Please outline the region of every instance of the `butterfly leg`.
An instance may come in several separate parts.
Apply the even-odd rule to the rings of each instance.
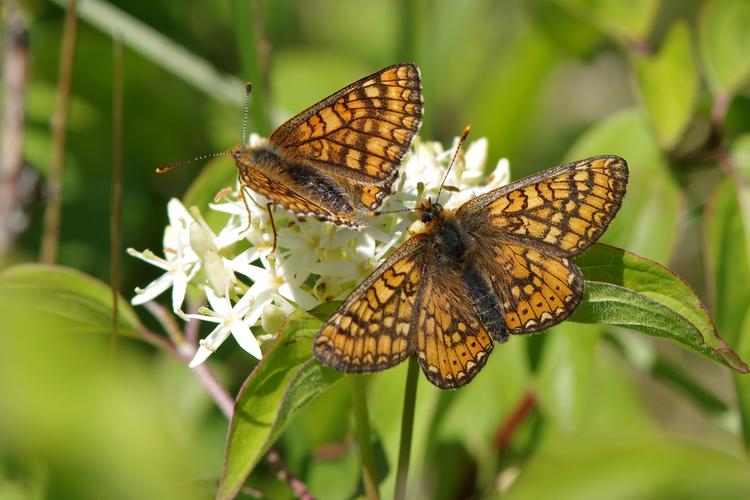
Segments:
[[[275,222],[273,216],[272,209],[273,203],[269,202],[266,206],[272,228],[273,234],[273,244],[272,248],[271,253],[275,252],[277,244],[277,232]]]
[[[244,232],[248,232],[251,228],[251,222],[252,218],[250,209],[246,198],[244,186],[240,185],[240,197],[244,205],[247,212],[248,217],[248,221],[247,225],[243,231]]]

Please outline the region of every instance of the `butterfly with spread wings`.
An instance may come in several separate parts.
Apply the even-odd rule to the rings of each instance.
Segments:
[[[314,344],[314,355],[322,363],[345,372],[371,372],[391,367],[415,354],[428,380],[442,389],[457,388],[469,382],[486,362],[494,341],[505,342],[510,335],[539,332],[567,319],[581,300],[584,284],[581,272],[570,259],[592,245],[603,233],[619,209],[626,190],[628,170],[625,160],[616,156],[599,156],[555,167],[474,198],[455,210],[444,210],[440,204],[429,202],[420,212],[426,229],[410,238],[352,292],[320,330]]]
[[[342,89],[279,126],[266,142],[256,147],[249,147],[243,144],[231,149],[229,153],[237,164],[242,185],[268,198],[272,203],[281,205],[300,217],[309,216],[351,227],[359,227],[358,215],[378,208],[389,194],[398,175],[400,164],[421,124],[423,110],[419,69],[414,64],[397,64],[385,68]]]

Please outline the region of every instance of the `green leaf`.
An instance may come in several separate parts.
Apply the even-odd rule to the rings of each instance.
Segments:
[[[539,27],[540,35],[549,39],[555,46],[568,52],[573,56],[581,58],[587,58],[591,57],[606,35],[579,16],[575,16],[567,9],[563,8],[558,0],[541,0],[529,4],[534,21]]]
[[[571,322],[565,322],[548,330],[537,378],[536,391],[540,407],[545,415],[564,431],[572,432],[578,428],[589,411],[589,407],[592,402],[592,386],[596,346],[602,329],[596,326],[578,325]]]
[[[217,494],[217,498],[233,498],[260,459],[269,450],[291,418],[303,407],[308,404],[319,394],[342,377],[341,373],[323,366],[312,357],[312,341],[322,323],[308,315],[299,312],[290,318],[271,348],[244,383],[237,397],[234,414],[231,420],[225,453],[225,467]]]
[[[750,179],[750,133],[745,133],[734,140],[731,147],[731,158],[737,167],[739,172],[748,179]]]
[[[654,336],[663,337],[676,341],[701,354],[742,373],[750,371],[747,366],[718,334],[705,308],[688,284],[668,269],[657,263],[618,248],[597,244],[576,260],[587,280],[582,302],[571,317],[572,320],[584,323],[600,323],[632,329]]]
[[[698,499],[703,498],[744,499],[750,489],[750,472],[745,461],[731,455],[712,449],[651,436],[623,436],[621,431],[613,429],[610,422],[610,432],[602,436],[574,434],[536,451],[518,479],[503,498],[510,500],[553,498],[559,500],[588,498],[651,499],[681,498]]]
[[[638,110],[630,109],[616,114],[594,126],[579,139],[566,156],[570,161],[600,154],[618,154],[628,162],[630,172],[626,195],[619,213],[604,235],[602,241],[614,245],[627,248],[639,254],[660,262],[667,262],[671,256],[678,232],[678,218],[682,197],[681,189],[671,173],[659,146],[655,140],[645,118]]]
[[[693,58],[688,24],[684,20],[673,24],[658,54],[653,57],[637,56],[635,61],[636,75],[642,99],[660,143],[666,149],[671,149],[681,136],[691,117],[699,85],[698,73]]]
[[[705,234],[709,278],[713,283],[713,304],[717,326],[722,333],[736,345],[740,342],[739,333],[742,322],[747,313],[750,302],[750,247],[738,201],[738,195],[735,184],[726,178],[717,188],[709,204],[706,217]]]
[[[80,3],[76,6],[78,16],[93,26],[111,36],[121,38],[126,46],[174,74],[208,95],[224,102],[238,105],[242,103],[243,87],[240,81],[233,77],[222,74],[205,59],[202,59],[167,37],[161,32],[147,25],[109,2],[101,0],[88,0]],[[51,0],[64,8],[69,4],[64,0]]]
[[[705,234],[708,281],[713,284],[713,306],[718,327],[736,347],[741,356],[750,356],[750,287],[750,246],[748,239],[747,225],[750,221],[744,219],[740,208],[738,187],[729,179],[725,179],[718,187],[711,198],[705,219]],[[746,377],[736,377],[735,382],[744,440],[746,449],[750,450],[750,380]]]
[[[700,46],[706,73],[710,86],[715,94],[733,94],[750,76],[750,29],[750,3],[745,0],[711,0],[705,5],[699,21]]]
[[[111,292],[109,286],[79,271],[63,267],[32,264],[24,264],[7,268],[0,273],[0,315],[8,324],[23,325],[25,329],[37,327],[62,332],[103,334],[108,335],[112,332],[112,311]],[[139,337],[138,329],[140,323],[135,312],[128,302],[120,296],[118,331],[120,335]]]
[[[644,40],[648,37],[660,4],[659,0],[632,0],[624,2],[620,0],[559,0],[560,4],[575,14],[593,24],[616,40],[623,42],[627,42]]]

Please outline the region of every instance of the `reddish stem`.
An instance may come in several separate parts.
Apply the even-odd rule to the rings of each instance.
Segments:
[[[502,454],[508,447],[511,439],[514,433],[536,405],[535,397],[531,391],[527,391],[511,413],[505,418],[497,432],[494,439],[494,447]]]

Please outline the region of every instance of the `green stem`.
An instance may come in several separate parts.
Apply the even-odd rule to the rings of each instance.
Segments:
[[[351,375],[349,378],[351,382],[352,390],[352,403],[354,415],[357,439],[360,451],[363,479],[366,495],[369,500],[377,500],[380,498],[377,486],[377,480],[374,457],[372,446],[368,412],[364,382],[364,378],[360,375]]]
[[[51,126],[53,143],[52,156],[48,181],[49,198],[44,217],[44,225],[41,246],[41,261],[46,264],[54,264],[57,260],[61,215],[62,186],[66,133],[76,41],[77,22],[76,11],[76,0],[68,0],[62,39],[58,82],[56,107]]]
[[[656,378],[674,386],[691,399],[704,410],[713,415],[721,415],[728,411],[729,407],[721,400],[674,364],[663,358],[657,357],[651,366],[650,373]]]
[[[270,100],[268,68],[268,43],[265,37],[263,20],[260,2],[256,0],[234,0],[235,27],[242,77],[252,84],[252,103],[249,108],[249,112],[253,131],[261,135],[267,135],[271,131],[271,127],[267,104]]]
[[[406,490],[414,420],[415,404],[419,370],[416,357],[410,357],[408,364],[408,368],[404,398],[401,428],[401,433],[394,500],[402,500],[406,498]]]
[[[123,87],[123,51],[121,39],[116,34],[113,38],[113,84],[112,107],[112,192],[110,222],[111,291],[112,299],[112,327],[110,347],[110,359],[113,360],[117,349],[119,314],[120,271],[121,241],[122,158]]]

